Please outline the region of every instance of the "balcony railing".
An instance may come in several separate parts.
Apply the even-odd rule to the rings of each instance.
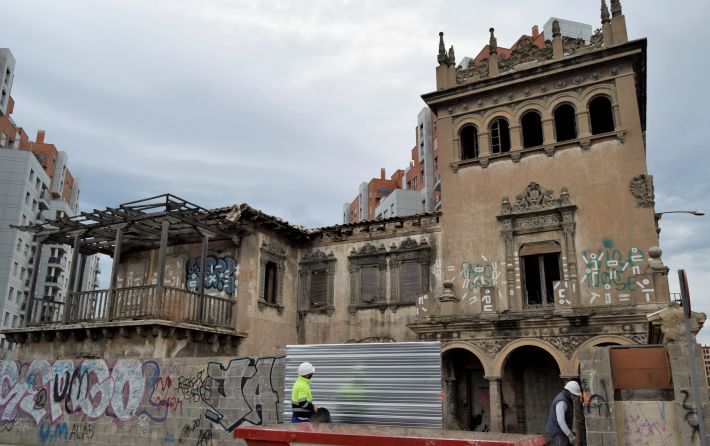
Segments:
[[[210,295],[201,296],[183,289],[164,287],[159,292],[156,285],[115,289],[109,299],[109,290],[99,290],[70,293],[66,303],[49,301],[41,298],[35,298],[33,302],[32,313],[28,319],[28,325],[42,325],[53,323],[101,322],[110,321],[155,319],[234,329],[234,301]]]
[[[49,208],[49,202],[51,199],[47,191],[43,191],[40,195],[39,200],[39,208],[42,210],[48,210]]]
[[[66,257],[62,256],[52,256],[48,258],[48,264],[51,266],[58,266],[62,268],[62,269],[66,269],[67,261]]]

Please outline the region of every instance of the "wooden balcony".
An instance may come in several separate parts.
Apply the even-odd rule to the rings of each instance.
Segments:
[[[109,293],[109,289],[70,293],[65,303],[34,297],[27,319],[27,326],[34,326],[127,321],[158,320],[234,330],[234,300],[195,293],[182,289],[151,285],[116,289]]]

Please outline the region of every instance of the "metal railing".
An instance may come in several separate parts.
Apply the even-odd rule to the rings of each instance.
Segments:
[[[203,296],[183,289],[168,287],[162,287],[159,292],[157,285],[150,285],[115,289],[109,296],[109,289],[69,293],[66,304],[59,302],[50,302],[60,307],[56,310],[62,316],[47,319],[40,310],[35,311],[35,306],[40,307],[47,306],[47,299],[34,298],[32,313],[28,319],[28,325],[41,325],[49,323],[66,323],[156,319],[160,319],[175,322],[183,322],[215,327],[234,328],[234,300],[208,295]]]

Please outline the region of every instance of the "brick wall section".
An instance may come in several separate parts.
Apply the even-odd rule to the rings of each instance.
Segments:
[[[129,359],[109,360],[97,359],[18,362],[14,361],[0,361],[0,440],[3,444],[22,445],[84,444],[99,445],[188,445],[235,444],[231,432],[238,426],[246,423],[254,425],[281,422],[284,397],[284,357],[248,358],[216,357],[212,358],[156,359],[147,360]]]

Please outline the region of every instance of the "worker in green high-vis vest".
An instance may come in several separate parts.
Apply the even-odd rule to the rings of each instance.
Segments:
[[[292,423],[306,422],[310,421],[311,416],[317,412],[318,408],[313,404],[310,384],[312,377],[316,369],[310,362],[303,362],[298,369],[298,377],[293,385],[291,398],[292,406]]]

